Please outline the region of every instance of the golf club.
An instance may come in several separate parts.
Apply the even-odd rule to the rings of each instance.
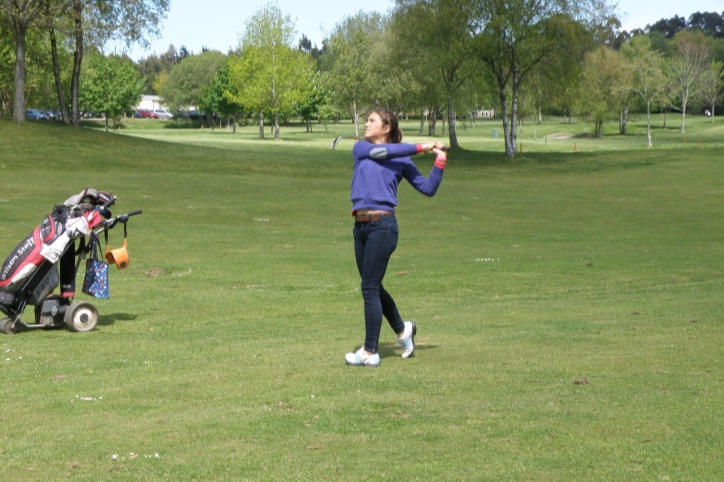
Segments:
[[[365,138],[361,137],[350,137],[342,135],[343,136],[339,136],[334,139],[331,145],[331,149],[335,149],[335,148],[340,141],[340,140],[345,139],[362,140]],[[444,151],[449,151],[449,147],[447,146],[442,146],[440,149]]]

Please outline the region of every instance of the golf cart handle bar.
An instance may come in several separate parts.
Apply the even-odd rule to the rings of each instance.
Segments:
[[[136,210],[131,212],[130,212],[116,217],[117,221],[123,223],[127,222],[128,218],[131,216],[135,215],[142,214],[142,210]]]

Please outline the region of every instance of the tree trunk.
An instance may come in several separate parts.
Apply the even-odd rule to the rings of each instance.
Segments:
[[[648,147],[652,147],[651,128],[650,104],[650,103],[651,102],[647,102],[647,142]]]
[[[499,89],[499,95],[501,103],[501,111],[503,123],[503,132],[505,143],[505,151],[507,157],[513,157],[514,155],[510,149],[509,143],[510,143],[509,127],[507,94],[504,87]]]
[[[460,146],[457,139],[456,130],[456,115],[453,97],[451,93],[448,93],[448,121],[449,143],[449,148],[459,148]]]
[[[58,100],[59,109],[61,113],[62,119],[65,124],[70,124],[70,117],[68,113],[61,81],[59,63],[57,49],[57,42],[55,30],[52,17],[50,11],[50,0],[45,0],[45,13],[50,22],[49,32],[53,65],[53,69]]]
[[[11,23],[16,47],[15,52],[16,56],[14,68],[14,86],[13,109],[13,117],[15,122],[25,122],[25,99],[24,95],[26,75],[25,61],[26,49],[26,34],[27,28],[21,21],[17,20]]]
[[[105,120],[104,125],[104,129],[107,134],[108,130],[108,116],[107,114],[104,116]]]
[[[520,74],[518,65],[513,65],[512,88],[512,102],[511,111],[510,134],[510,146],[511,150],[510,155],[506,150],[506,155],[509,157],[517,157],[517,120],[518,115],[517,111],[518,107],[519,79]]]
[[[259,137],[260,139],[264,139],[264,120],[263,113],[264,112],[260,111],[259,120]]]
[[[278,111],[275,111],[274,116],[274,138],[276,139],[280,139],[280,135],[279,116]]]
[[[81,0],[73,0],[75,43],[74,59],[71,83],[71,121],[74,126],[80,127],[79,94],[79,85],[81,65],[83,54],[83,41],[82,18],[82,4]]]
[[[424,129],[425,115],[423,115],[424,110],[425,109],[421,108],[420,117],[419,136],[423,136]]]
[[[626,133],[627,127],[628,109],[628,105],[626,105],[620,110],[619,117],[619,131],[620,135],[625,135]]]
[[[682,97],[682,113],[681,130],[681,134],[685,134],[685,120],[686,110],[688,98],[688,92],[687,90]]]
[[[437,109],[431,109],[428,118],[428,135],[431,136],[435,136],[436,134],[436,128],[437,116],[438,114]]]
[[[542,123],[542,105],[541,96],[539,95],[537,99],[537,123],[540,124]]]
[[[355,137],[359,137],[359,124],[357,107],[356,96],[353,99],[353,121],[354,125]]]

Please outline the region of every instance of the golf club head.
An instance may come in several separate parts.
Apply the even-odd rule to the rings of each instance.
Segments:
[[[332,151],[336,147],[340,140],[344,138],[344,136],[338,136],[338,137],[334,139],[331,145],[331,146]]]

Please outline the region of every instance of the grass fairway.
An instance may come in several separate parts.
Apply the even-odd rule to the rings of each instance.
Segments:
[[[502,140],[490,136],[499,123],[486,123],[460,132],[464,151],[452,153],[438,196],[426,199],[404,183],[400,189],[400,243],[384,283],[397,299],[402,316],[418,322],[417,356],[403,361],[390,329],[383,325],[380,369],[347,368],[342,357],[363,343],[362,303],[353,255],[350,212],[351,140],[331,151],[328,145],[339,129],[309,134],[298,128],[283,129],[283,141],[256,141],[254,126],[237,133],[163,129],[161,123],[131,124],[123,135],[44,124],[0,122],[0,260],[56,205],[88,185],[111,191],[120,198],[113,213],[142,209],[128,224],[131,267],[121,271],[111,268],[111,300],[96,301],[102,319],[94,332],[38,331],[0,336],[0,479],[10,481],[265,481],[442,480],[477,481],[717,481],[724,472],[724,342],[723,311],[724,123],[690,119],[685,137],[672,128],[655,130],[654,148],[646,150],[642,124],[633,124],[627,137],[548,139],[545,134],[582,132],[591,126],[549,123],[524,127],[523,154],[512,161],[502,156]],[[432,168],[433,156],[419,156],[415,161],[425,174]],[[111,232],[112,248],[121,245],[121,229]],[[408,135],[418,129],[412,121],[404,126]]]

